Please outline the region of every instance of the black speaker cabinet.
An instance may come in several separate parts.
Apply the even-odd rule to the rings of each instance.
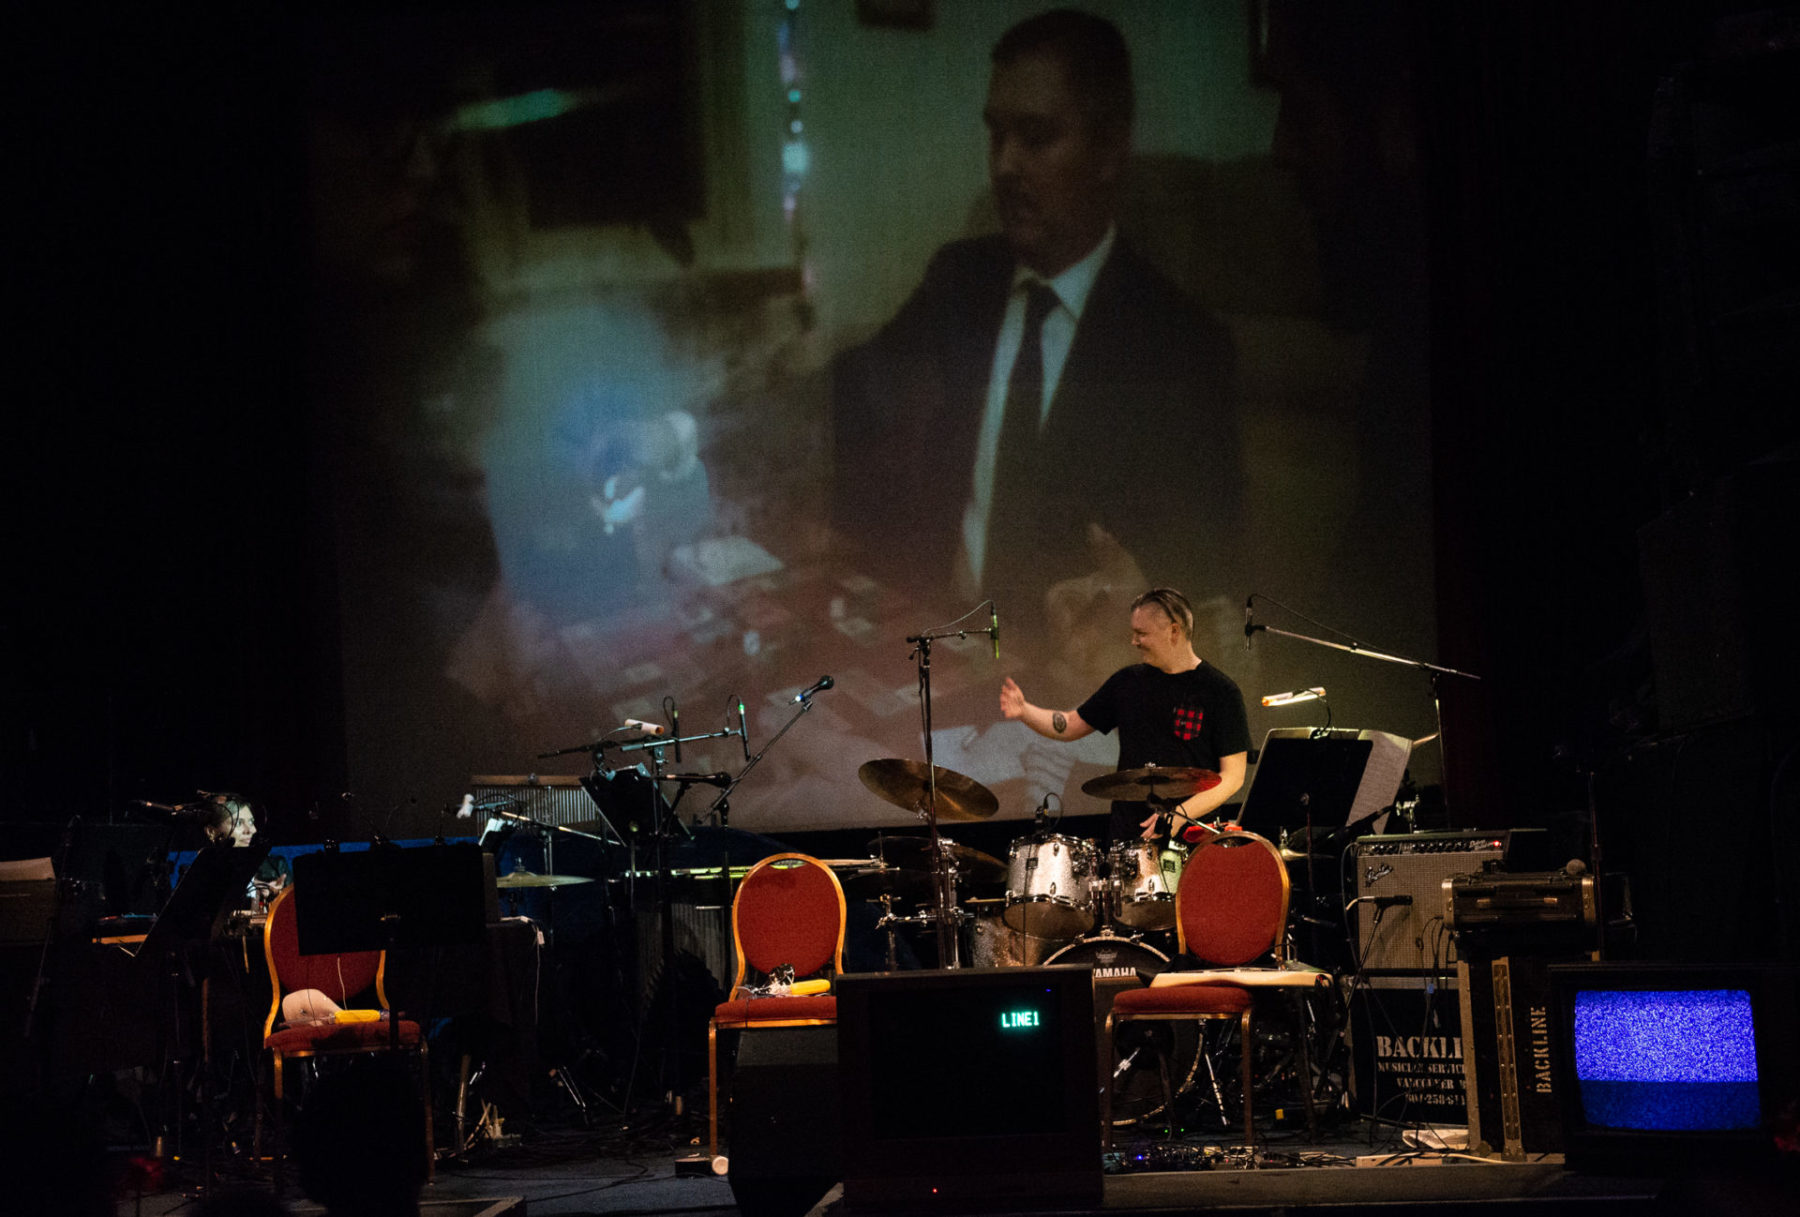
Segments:
[[[1350,1095],[1353,1108],[1363,1115],[1412,1123],[1459,1125],[1467,1121],[1464,1037],[1456,982],[1452,975],[1425,977],[1379,977],[1366,980],[1353,996],[1351,1010],[1352,1073]]]
[[[842,1177],[842,1148],[836,1026],[755,1029],[741,1033],[727,1114],[728,1181],[740,1211],[747,1217],[801,1217]]]
[[[839,979],[837,995],[842,1054],[845,1207],[854,1212],[935,1212],[1098,1207],[1103,1195],[1094,1024],[1094,974],[1090,967],[1049,966],[845,975]]]

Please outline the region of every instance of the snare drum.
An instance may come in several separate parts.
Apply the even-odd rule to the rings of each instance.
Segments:
[[[1094,925],[1092,882],[1095,874],[1096,846],[1090,841],[1052,834],[1022,838],[1014,842],[1010,850],[1004,919],[1010,927],[1038,938],[1068,939],[1086,932]]]
[[[1112,902],[1111,915],[1123,925],[1142,930],[1166,930],[1174,927],[1176,919],[1175,894],[1184,852],[1151,841],[1137,840],[1114,843],[1108,854],[1108,887]]]

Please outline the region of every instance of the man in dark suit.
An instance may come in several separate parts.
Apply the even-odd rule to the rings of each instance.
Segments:
[[[838,522],[879,567],[884,556],[907,591],[994,599],[1011,622],[1010,635],[1042,655],[1063,649],[1088,617],[1115,624],[1117,607],[1147,581],[1223,590],[1235,571],[1239,492],[1230,340],[1222,325],[1131,250],[1113,220],[1131,150],[1133,94],[1128,50],[1116,26],[1086,14],[1061,9],[1021,22],[995,45],[984,121],[989,133],[989,169],[1001,232],[941,248],[911,298],[869,343],[845,354],[834,369]]]

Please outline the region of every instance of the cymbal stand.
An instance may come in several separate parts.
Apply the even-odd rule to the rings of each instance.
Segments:
[[[931,684],[931,642],[946,638],[964,639],[971,633],[985,633],[990,631],[961,629],[922,633],[905,638],[914,648],[910,658],[916,660],[926,769],[926,796],[917,810],[928,826],[933,864],[933,905],[928,915],[934,923],[940,967],[961,968],[959,927],[963,913],[956,908],[955,869],[942,845],[938,829],[936,768],[934,760]]]
[[[663,773],[663,749],[688,743],[726,737],[739,733],[728,729],[689,736],[654,737],[613,746],[617,752],[648,751],[651,763],[654,867],[656,888],[655,905],[660,921],[659,946],[661,978],[652,1018],[673,1034],[678,1004],[680,978],[676,958],[670,843],[677,830],[691,841],[693,834],[677,813],[678,804],[692,785],[707,781],[716,775]],[[684,1090],[679,1047],[666,1044],[660,1066],[675,1116],[683,1114]],[[665,781],[678,784],[674,801],[669,800],[662,790]],[[623,1105],[629,1110],[636,1069],[634,1064],[632,1079],[628,1083]],[[641,1045],[645,1036],[641,1030],[637,1041]]]
[[[497,818],[507,820],[530,830],[538,839],[543,849],[543,873],[548,876],[555,876],[554,845],[557,833],[584,838],[606,844],[606,838],[565,826],[548,823],[524,814],[489,805],[477,805],[478,810],[483,810]],[[547,943],[553,945],[555,940],[555,927],[556,885],[550,885],[544,889],[546,914],[543,930]],[[519,894],[516,890],[508,890],[509,909],[516,913]]]

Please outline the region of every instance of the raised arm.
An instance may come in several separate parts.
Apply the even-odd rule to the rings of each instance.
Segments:
[[[1027,702],[1020,688],[1011,677],[1004,680],[1000,693],[1000,710],[1005,719],[1021,721],[1035,732],[1051,740],[1072,741],[1090,735],[1094,729],[1074,710],[1048,710]]]

